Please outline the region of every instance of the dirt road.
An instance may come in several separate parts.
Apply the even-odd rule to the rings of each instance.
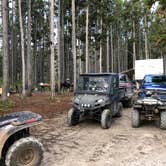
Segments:
[[[37,129],[38,131],[35,135],[44,143],[45,149],[45,157],[42,166],[166,166],[166,131],[160,129],[154,124],[145,124],[137,129],[132,129],[130,119],[131,109],[124,109],[122,118],[115,118],[110,129],[106,130],[101,129],[100,124],[96,122],[89,121],[85,121],[74,127],[68,127],[66,123],[66,112],[58,114],[55,118],[51,119],[45,121],[41,127]]]
[[[49,94],[43,94],[37,93],[30,97],[23,100],[19,98],[15,97],[14,99],[16,106],[10,111],[13,112],[23,110],[29,110],[34,112],[39,113],[44,117],[44,122],[42,125],[32,129],[32,134],[36,135],[43,143],[45,148],[45,157],[42,166],[166,166],[166,130],[160,130],[156,125],[151,123],[146,123],[136,130],[131,127],[130,113],[131,115],[131,109],[124,109],[122,118],[115,118],[110,129],[106,130],[101,129],[100,124],[96,122],[89,121],[85,121],[74,127],[68,127],[66,123],[67,110],[71,107],[71,100],[72,94],[67,94],[60,96],[56,96],[56,102],[50,102],[49,98]]]

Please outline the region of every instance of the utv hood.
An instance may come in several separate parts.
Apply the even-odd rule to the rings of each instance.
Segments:
[[[84,95],[80,94],[78,95],[77,95],[73,98],[73,102],[76,104],[82,105],[83,104],[88,104],[92,106],[93,105],[94,105],[99,102],[100,103],[104,103],[108,102],[109,99],[108,96],[104,95],[100,95],[94,94],[96,95],[88,94],[82,94]]]

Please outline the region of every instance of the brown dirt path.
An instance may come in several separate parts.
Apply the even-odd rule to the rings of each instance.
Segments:
[[[130,113],[131,115],[131,109],[124,109],[122,118],[115,118],[110,129],[106,130],[101,129],[99,122],[85,121],[81,122],[80,124],[74,127],[68,127],[66,123],[67,110],[71,107],[71,94],[64,96],[59,96],[57,101],[55,103],[51,103],[49,100],[48,94],[34,94],[33,97],[23,100],[17,99],[18,101],[15,108],[11,111],[30,110],[42,114],[44,118],[44,123],[40,126],[38,126],[32,129],[32,134],[39,138],[44,145],[45,149],[45,157],[42,166],[166,166],[166,130],[161,130],[153,123],[146,123],[136,130],[131,127]]]

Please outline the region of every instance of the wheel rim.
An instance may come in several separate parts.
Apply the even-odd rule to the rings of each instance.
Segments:
[[[28,165],[34,161],[36,157],[35,153],[33,149],[34,148],[28,148],[26,149],[25,149],[19,153],[17,157],[17,162],[18,160],[19,165]]]

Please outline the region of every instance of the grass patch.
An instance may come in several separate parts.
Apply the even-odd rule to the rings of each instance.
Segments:
[[[4,101],[0,100],[0,111],[7,111],[13,107],[15,106],[15,104],[12,100],[8,100]]]

